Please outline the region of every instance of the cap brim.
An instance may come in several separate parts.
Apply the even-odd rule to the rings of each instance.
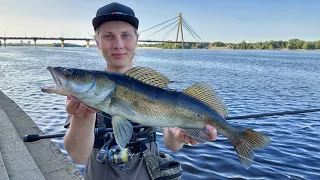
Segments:
[[[128,23],[135,27],[137,30],[139,25],[139,21],[136,17],[128,15],[118,14],[109,14],[107,15],[103,15],[95,17],[92,21],[92,23],[95,31],[101,24],[102,24],[109,21],[123,21]]]

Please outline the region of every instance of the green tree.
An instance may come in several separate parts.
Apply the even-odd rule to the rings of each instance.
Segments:
[[[287,48],[287,42],[286,41],[282,41],[281,46],[281,48]]]
[[[315,43],[315,47],[316,49],[320,49],[320,41],[316,41]]]
[[[213,46],[220,47],[224,47],[226,45],[224,43],[220,42],[215,42],[214,41]]]
[[[267,46],[264,42],[260,47],[260,49],[267,49]]]
[[[299,45],[298,41],[300,40],[297,39],[293,39],[289,40],[287,45],[288,49],[293,50],[299,49]]]
[[[268,47],[268,49],[273,50],[274,49],[274,45],[272,44],[271,43]]]
[[[312,49],[316,49],[315,44],[311,42],[305,42],[303,45],[303,49],[307,49],[308,50]]]

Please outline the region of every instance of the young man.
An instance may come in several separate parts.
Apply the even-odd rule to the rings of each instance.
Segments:
[[[131,179],[150,179],[150,177],[145,163],[141,157],[134,158],[126,168],[111,165],[108,163],[102,164],[96,160],[96,156],[101,146],[97,145],[98,138],[94,134],[94,128],[97,127],[97,120],[100,116],[99,124],[102,118],[106,124],[105,126],[110,126],[110,120],[88,109],[86,106],[71,98],[67,99],[66,110],[70,115],[70,125],[64,139],[65,148],[73,161],[77,163],[86,163],[85,174],[85,179]],[[131,8],[117,3],[112,3],[98,9],[96,16],[92,22],[95,32],[95,39],[98,47],[107,63],[106,70],[112,72],[116,72],[123,73],[132,68],[133,64],[132,60],[134,56],[137,45],[138,39],[137,31],[139,22]],[[182,148],[184,144],[197,144],[196,140],[180,132],[178,128],[163,128],[164,143],[171,150],[176,151]],[[155,142],[150,141],[147,146],[154,154],[158,155],[158,149]],[[209,132],[213,142],[216,137],[216,130],[211,126],[205,126]]]

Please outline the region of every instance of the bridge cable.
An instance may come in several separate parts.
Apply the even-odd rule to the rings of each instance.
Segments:
[[[172,31],[178,26],[178,22],[174,27],[173,25],[173,28],[168,31],[163,37],[158,40],[163,41],[164,41],[165,38],[171,33],[172,33]]]
[[[183,23],[184,28],[192,35],[197,42],[200,42],[198,40],[193,34],[189,28],[189,27],[184,24]]]
[[[145,38],[145,39],[149,38],[159,32],[171,25],[178,22],[178,20],[162,28],[157,31],[155,31],[155,32],[151,34],[146,37]]]
[[[192,28],[187,22],[188,21],[186,21],[182,18],[183,21],[194,33],[202,42],[204,42],[199,36]]]
[[[140,32],[138,33],[140,34],[151,29],[163,24],[170,21],[175,19],[179,17],[178,16],[169,20],[159,24],[147,29]]]
[[[186,26],[190,28],[193,33],[203,42],[204,42],[200,37],[192,28],[183,18],[183,22],[187,25]]]
[[[192,28],[184,19],[182,19],[184,23],[182,23],[186,25],[187,28],[188,26],[188,30],[189,29],[202,41],[200,45],[201,48],[201,44],[203,49],[204,47],[204,42],[201,38]],[[197,42],[199,43],[198,40]]]
[[[177,23],[179,21],[177,20],[174,22],[173,22],[166,26],[156,31],[145,37],[146,39],[149,38],[157,33],[170,26],[173,24]]]

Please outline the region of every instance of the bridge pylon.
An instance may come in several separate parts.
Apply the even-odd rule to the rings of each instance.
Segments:
[[[90,40],[86,40],[86,48],[89,48],[90,47],[89,42],[90,44]]]
[[[36,43],[37,39],[34,39],[34,46],[36,49]]]
[[[178,41],[179,29],[181,32],[181,41],[182,49],[184,49],[184,41],[183,36],[182,21],[183,23],[182,18],[182,14],[180,11],[178,18],[178,27],[177,31],[176,42],[174,48],[175,50],[176,48],[176,44]]]
[[[64,45],[64,39],[61,39],[61,48],[62,48],[66,47]]]

